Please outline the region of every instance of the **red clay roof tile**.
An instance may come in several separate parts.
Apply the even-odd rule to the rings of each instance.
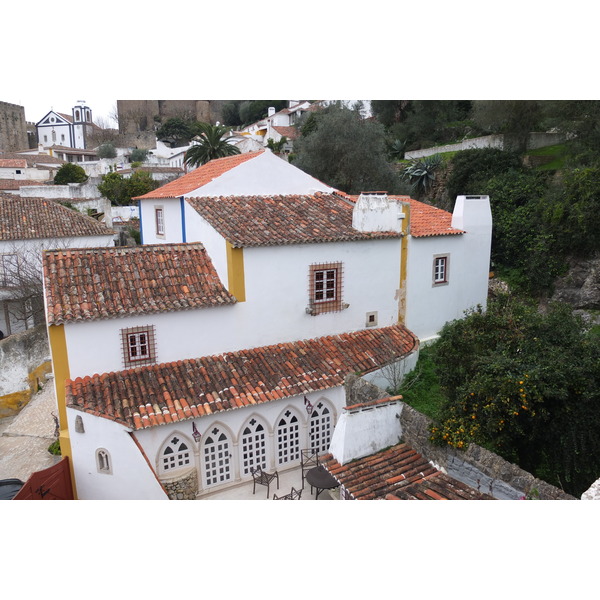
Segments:
[[[115,233],[97,220],[66,207],[51,199],[22,197],[14,195],[0,193],[0,241],[12,240],[69,238],[84,236],[109,236]]]
[[[402,237],[399,232],[360,232],[352,227],[353,204],[336,194],[318,193],[311,195],[238,196],[186,198],[187,203],[235,247],[278,245],[340,241],[352,241]]]
[[[189,412],[175,407],[175,401],[188,406],[199,415],[229,410],[343,385],[344,377],[351,372],[373,370],[373,359],[382,365],[390,360],[390,349],[394,348],[394,357],[404,356],[415,348],[417,341],[412,333],[400,325],[268,346],[162,364],[76,379],[66,383],[68,405],[124,424],[137,430],[166,423],[165,411],[173,422],[192,418]],[[291,376],[287,361],[292,362],[300,375],[308,374],[309,380]],[[340,366],[333,366],[335,358],[340,360]],[[234,378],[238,383],[232,387]]]
[[[221,175],[243,163],[256,157],[265,151],[262,150],[257,152],[240,154],[213,160],[201,166],[187,174],[148,193],[133,199],[160,198],[175,198],[194,191],[209,183]]]
[[[52,325],[72,321],[80,321],[112,318],[123,315],[148,314],[164,311],[184,310],[231,304],[237,301],[223,286],[203,245],[196,244],[166,244],[123,247],[69,249],[46,251],[43,256],[43,261],[48,323]]]
[[[329,453],[320,458],[325,467],[350,494],[355,499],[492,499],[492,497],[478,491],[439,471],[420,454],[406,444],[402,443],[376,453],[342,465]]]

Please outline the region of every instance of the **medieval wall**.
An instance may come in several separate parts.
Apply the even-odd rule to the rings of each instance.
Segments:
[[[0,151],[9,152],[26,149],[29,147],[24,107],[17,105],[4,102],[0,102]]]
[[[117,108],[120,134],[135,134],[139,132],[152,131],[167,119],[177,117],[210,123],[212,124],[221,119],[221,108],[224,101],[206,100],[117,100]]]

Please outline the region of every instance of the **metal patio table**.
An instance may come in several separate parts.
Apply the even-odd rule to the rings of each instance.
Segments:
[[[336,488],[341,484],[321,465],[318,466],[310,470],[306,474],[306,480],[311,486],[316,488],[316,498],[317,500],[319,495],[322,491]]]

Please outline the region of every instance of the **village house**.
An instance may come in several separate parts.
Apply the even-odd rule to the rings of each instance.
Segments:
[[[5,336],[27,329],[43,321],[41,252],[46,249],[55,248],[101,246],[113,245],[114,232],[96,220],[44,198],[24,198],[0,193],[0,329]]]
[[[409,371],[417,359],[420,335],[409,326],[411,291],[410,252],[426,254],[428,279],[415,282],[415,295],[451,290],[443,299],[428,302],[435,314],[422,332],[427,338],[443,319],[486,300],[469,288],[461,295],[456,292],[466,277],[487,281],[489,265],[479,258],[469,263],[471,238],[466,225],[481,225],[481,238],[492,235],[487,196],[458,200],[463,219],[409,199],[375,192],[352,198],[325,185],[267,151],[218,159],[139,198],[142,247],[60,250],[44,252],[44,280],[48,327],[61,420],[61,448],[71,461],[78,498],[211,498],[252,480],[252,467],[283,472],[299,467],[302,448],[326,452],[346,401],[344,378],[353,372],[384,388],[392,384],[390,374]],[[436,242],[417,246],[419,235]],[[435,259],[446,256],[446,269]]]
[[[39,143],[45,148],[56,146],[69,148],[84,149],[88,148],[88,140],[98,126],[93,123],[92,116],[92,110],[81,101],[72,108],[71,116],[51,110],[40,120],[36,124]]]

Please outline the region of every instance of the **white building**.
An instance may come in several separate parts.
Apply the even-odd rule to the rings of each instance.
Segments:
[[[251,467],[282,471],[298,467],[302,447],[326,451],[345,402],[344,376],[359,372],[385,388],[389,365],[414,360],[420,343],[409,322],[421,327],[418,337],[431,338],[447,320],[486,300],[479,292],[487,285],[488,265],[482,257],[491,238],[488,198],[460,198],[454,215],[407,198],[374,193],[351,197],[330,188],[267,151],[215,160],[139,198],[143,246],[128,248],[53,251],[44,253],[45,302],[61,419],[61,448],[71,458],[78,498],[205,498],[251,480]]]
[[[38,323],[37,310],[31,303],[42,302],[41,252],[50,248],[106,246],[113,245],[114,232],[95,220],[47,199],[41,198],[22,198],[17,196],[0,194],[0,329],[5,336],[25,330]]]
[[[92,110],[80,101],[77,105],[72,108],[71,116],[69,115],[52,110],[45,115],[36,125],[39,143],[45,148],[53,146],[62,146],[70,148],[86,149],[88,145],[87,141],[89,136],[97,126],[93,123],[92,116]]]

